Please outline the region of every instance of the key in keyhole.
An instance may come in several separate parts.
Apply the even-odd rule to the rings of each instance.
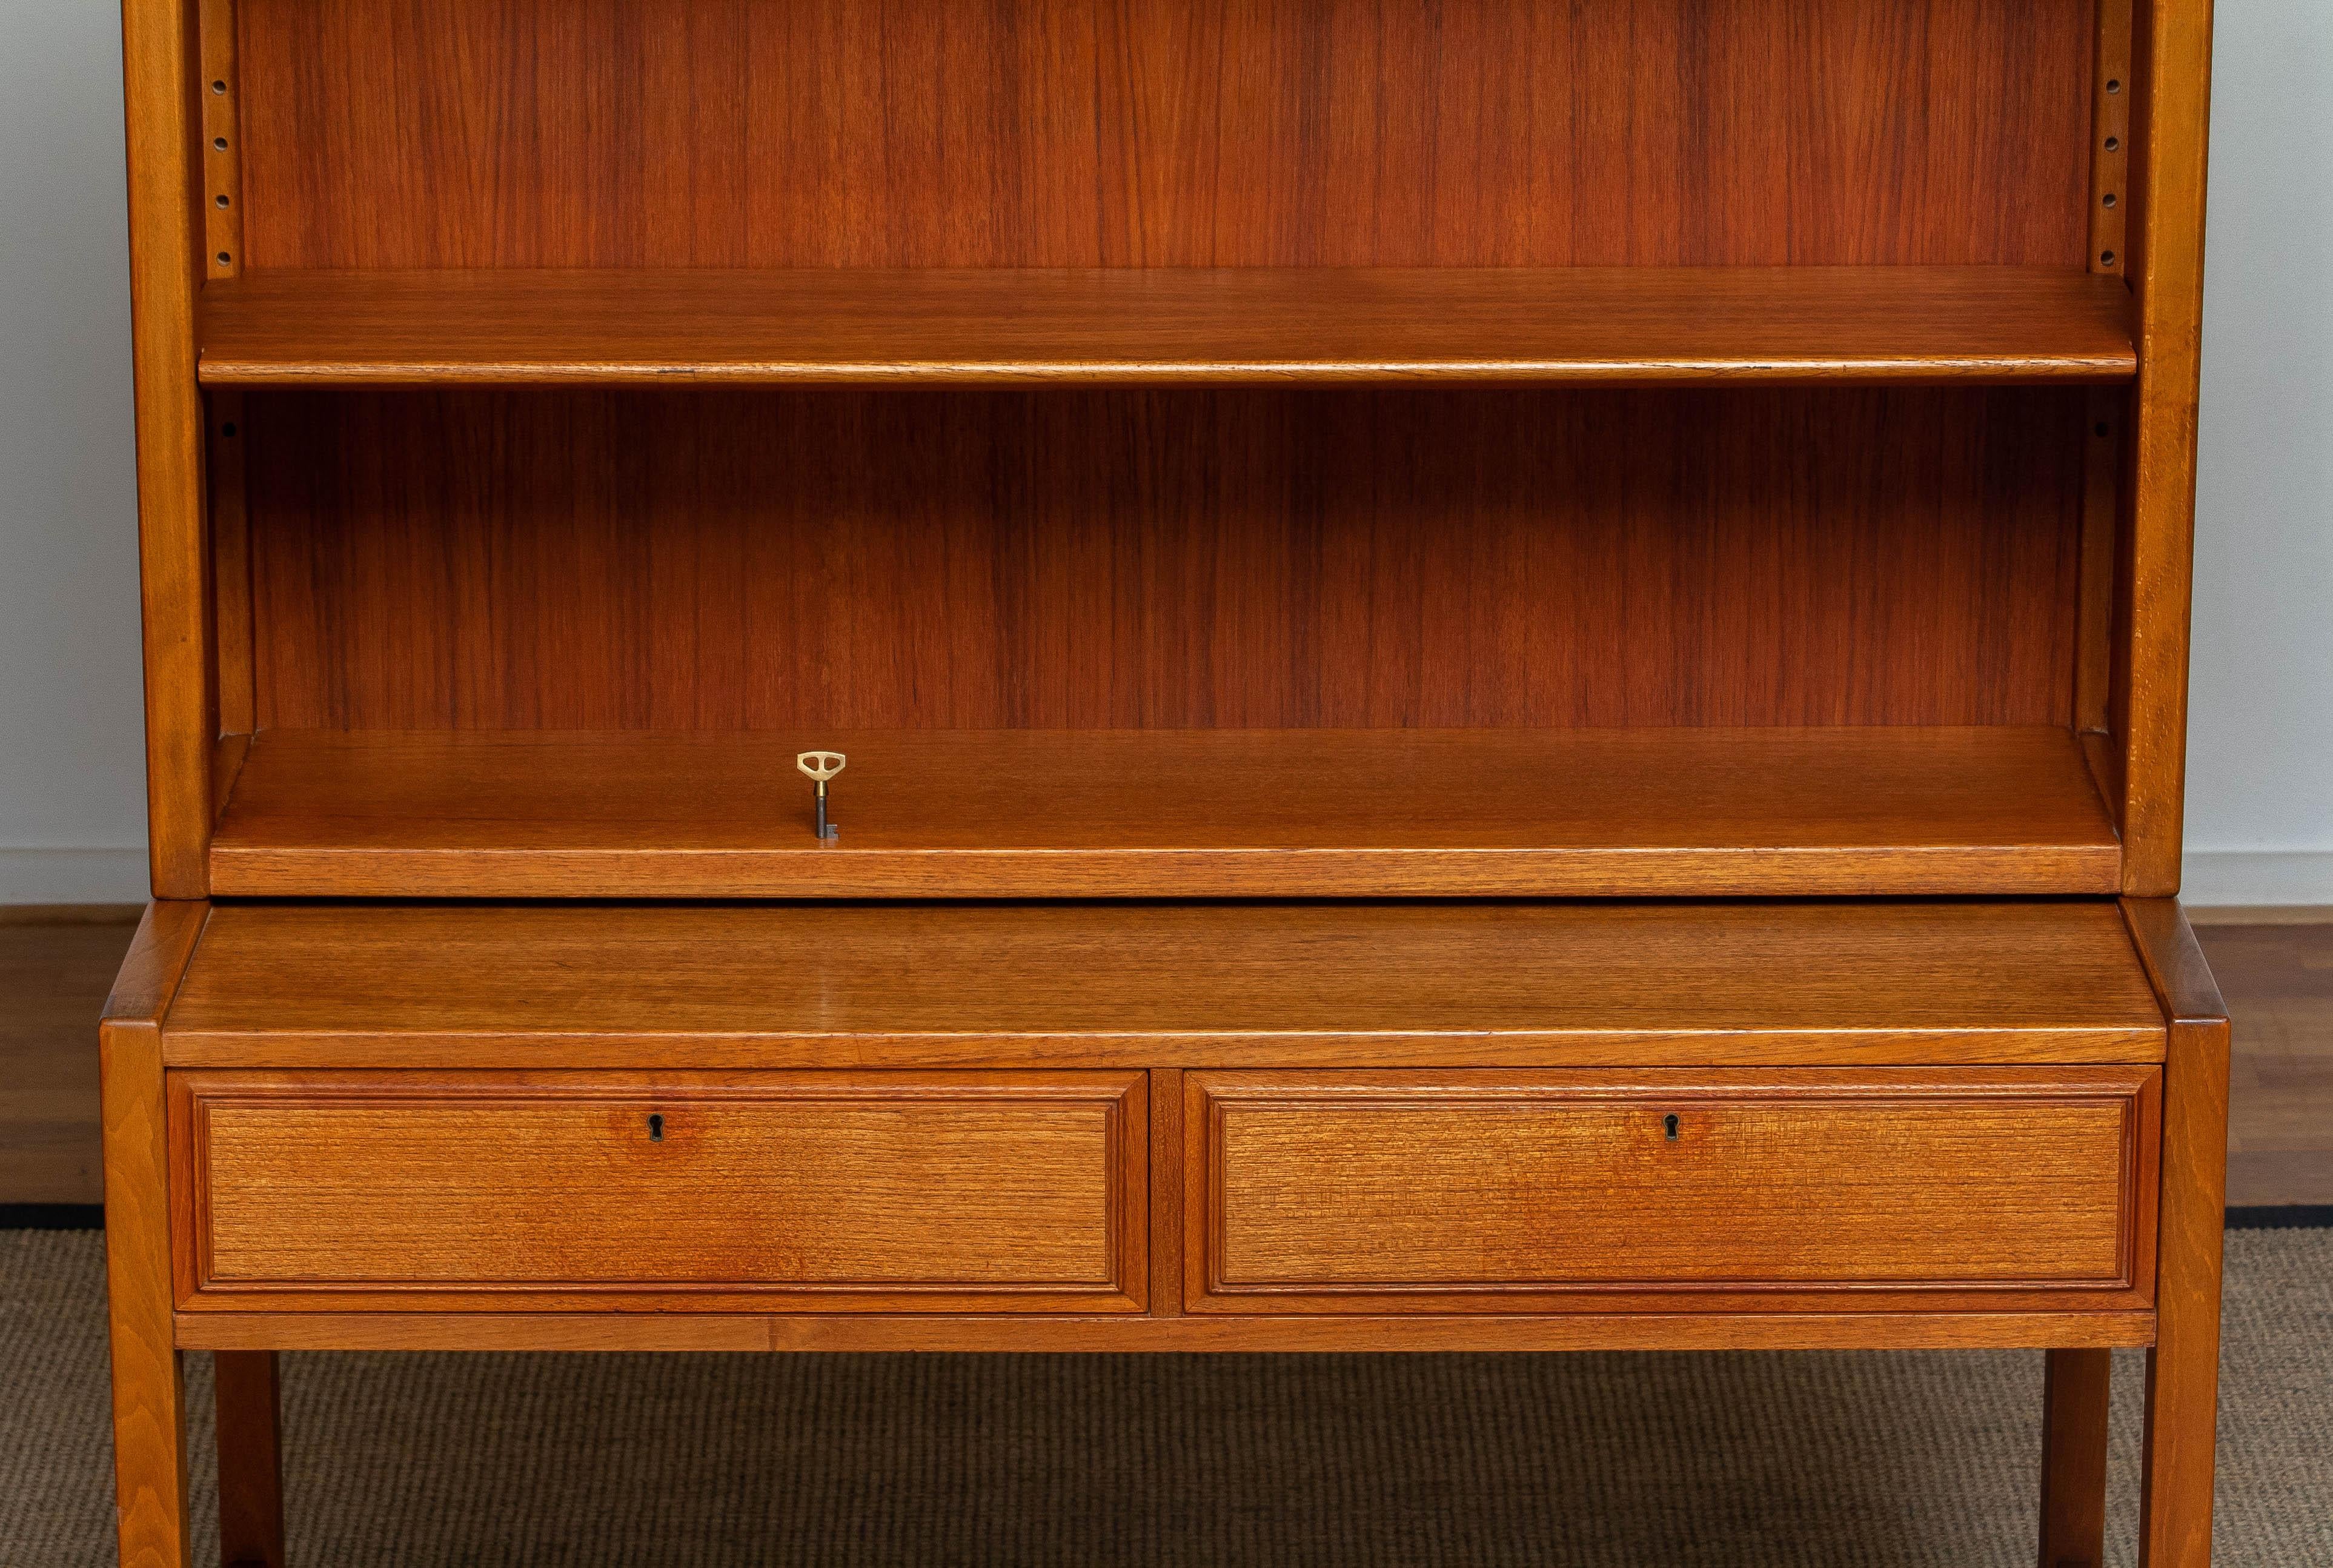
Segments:
[[[651,1114],[648,1120],[650,1140],[654,1141],[662,1141],[664,1134],[664,1120],[661,1114]]]

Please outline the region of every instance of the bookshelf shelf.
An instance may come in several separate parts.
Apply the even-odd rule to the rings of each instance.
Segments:
[[[2128,289],[2118,278],[2050,267],[1861,267],[1574,269],[1250,269],[257,272],[208,284],[203,293],[200,379],[211,387],[629,385],[1333,385],[1378,382],[1515,385],[2113,381],[2135,373]]]
[[[211,850],[214,891],[230,896],[715,897],[1754,896],[2113,892],[2120,846],[2073,736],[2044,726],[1958,728],[1557,730],[895,731],[771,734],[267,731],[250,744]],[[850,765],[831,787],[840,842],[820,844],[794,754],[813,747],[844,752]]]

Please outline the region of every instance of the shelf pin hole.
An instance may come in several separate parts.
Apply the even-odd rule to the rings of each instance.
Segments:
[[[2118,80],[2109,80],[2107,84],[2107,91],[2110,94],[2117,94],[2121,93],[2123,83]]]
[[[664,1119],[661,1114],[651,1114],[648,1119],[650,1141],[662,1141],[664,1135]]]
[[[215,95],[224,95],[226,91],[226,84],[224,80],[214,80],[211,84],[211,90]]]
[[[2106,139],[2105,145],[2106,151],[2114,152],[2120,150],[2122,141],[2118,136],[2110,136]]]
[[[225,136],[215,137],[212,144],[215,150],[222,152],[227,150],[228,143]]]
[[[2103,203],[2106,207],[2112,208],[2117,206],[2118,202],[2117,195],[2110,192],[2104,195]]]
[[[1678,1139],[1679,1128],[1679,1116],[1672,1112],[1665,1117],[1665,1131],[1666,1140],[1674,1141]]]

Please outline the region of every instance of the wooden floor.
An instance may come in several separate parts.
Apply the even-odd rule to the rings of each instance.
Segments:
[[[101,1200],[94,1022],[133,928],[133,912],[85,910],[66,918],[0,910],[0,1204],[92,1204]],[[2241,1206],[2333,1204],[2333,922],[2309,924],[2213,924],[2199,933],[2230,1004],[2236,1027],[2229,1202]]]
[[[2198,934],[2229,1004],[2234,1031],[2229,1199],[2232,1205],[2333,1204],[2333,921],[2303,925],[2217,925],[2199,927]]]
[[[64,919],[41,911],[0,909],[0,1203],[95,1204],[101,1196],[95,1022],[135,927],[135,911],[90,910]]]

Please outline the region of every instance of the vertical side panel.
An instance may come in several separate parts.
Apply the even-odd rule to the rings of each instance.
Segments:
[[[180,1361],[174,1340],[168,1147],[160,1024],[202,925],[206,906],[197,901],[150,905],[109,999],[100,1031],[108,1284],[120,1560],[124,1568],[187,1568],[189,1563],[186,1425]]]
[[[2123,755],[2114,738],[2115,688],[2125,631],[2119,570],[2127,429],[2134,396],[2126,388],[2099,388],[2090,391],[2084,469],[2074,726],[2084,736],[2085,754],[2102,797],[2120,825],[2125,800]],[[2132,0],[2098,0],[2093,59],[2088,268],[2093,274],[2123,275],[2128,265],[2127,236],[2131,200]]]
[[[2148,1359],[2139,1568],[2206,1568],[2211,1560],[2223,1264],[2231,1030],[2223,1003],[2183,910],[2170,899],[2128,899],[2124,906],[2127,924],[2169,1024],[2164,1089],[2157,1291],[2157,1339]]]
[[[2122,435],[2128,399],[2119,390],[2101,388],[2090,392],[2083,485],[2074,715],[2076,729],[2087,733],[2106,731],[2109,724],[2115,659],[2117,560],[2123,460]],[[2118,788],[2107,794],[2108,805],[2119,809],[2120,797]]]
[[[2179,889],[2184,771],[2211,39],[2211,0],[2141,0],[2134,34],[2134,171],[2129,264],[2136,294],[2139,369],[2131,435],[2123,611],[2127,635],[2116,707],[2123,750],[2125,891],[2135,896],[2168,897]]]
[[[199,126],[194,53],[198,19],[184,0],[124,0],[123,16],[132,311],[148,748],[150,855],[154,892],[164,899],[199,899],[207,890],[206,858],[212,818],[211,754],[217,729],[210,637],[210,567],[206,526],[202,409],[196,381],[195,311],[202,268],[196,142]]]
[[[209,395],[206,446],[216,648],[216,683],[218,723],[223,735],[247,736],[254,729],[255,698],[250,543],[244,457],[245,446],[242,393],[228,391]]]

